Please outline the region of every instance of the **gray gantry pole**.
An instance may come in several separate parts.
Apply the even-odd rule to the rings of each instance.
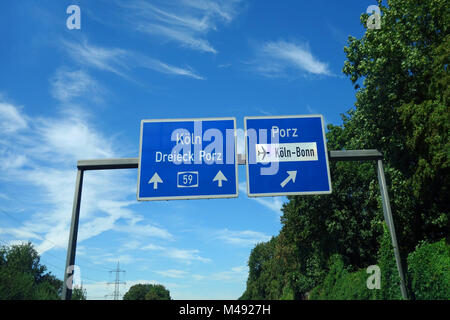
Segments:
[[[76,184],[75,191],[72,214],[71,225],[69,237],[67,254],[66,265],[64,273],[64,280],[62,294],[62,300],[71,300],[72,292],[72,283],[74,268],[75,256],[77,239],[80,209],[82,188],[83,180],[84,170],[78,169],[76,180]],[[69,284],[66,282],[70,282]]]
[[[73,274],[73,267],[75,260],[76,247],[80,209],[83,178],[84,170],[91,170],[129,169],[138,168],[139,158],[125,158],[123,159],[85,160],[78,161],[77,166],[78,170],[73,207],[65,272],[64,279],[62,297],[63,300],[70,300],[72,292],[71,285],[67,286],[67,282],[72,283],[70,278]],[[403,298],[407,300],[407,295],[404,277],[396,235],[392,216],[382,160],[382,154],[377,150],[345,150],[341,151],[329,151],[329,159],[335,161],[364,161],[377,160],[377,172],[380,188],[383,206],[383,211],[385,220],[390,232],[391,237],[398,270],[401,282],[401,290]],[[238,165],[246,165],[245,155],[238,154]]]
[[[125,158],[123,159],[86,160],[82,160],[78,161],[77,166],[78,170],[77,174],[75,191],[72,214],[71,224],[68,245],[67,255],[62,294],[62,300],[70,300],[72,295],[72,282],[74,269],[77,239],[80,210],[81,199],[84,171],[87,170],[96,170],[119,169],[127,169],[138,168],[138,158]]]
[[[389,229],[395,257],[400,279],[400,283],[401,293],[404,300],[408,299],[407,294],[402,266],[397,240],[394,223],[393,221],[389,198],[383,165],[381,158],[377,162],[377,172],[380,189],[383,207],[384,216]]]

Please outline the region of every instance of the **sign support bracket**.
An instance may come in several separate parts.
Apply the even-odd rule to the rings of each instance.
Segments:
[[[119,159],[78,160],[77,165],[77,175],[72,214],[70,231],[62,294],[62,300],[70,300],[72,295],[72,280],[74,269],[76,249],[82,190],[84,171],[91,170],[138,169],[139,162],[139,158],[121,158]],[[400,279],[400,286],[403,299],[408,299],[407,294],[404,275],[395,230],[385,176],[382,159],[382,155],[378,150],[371,149],[367,150],[353,150],[329,151],[329,159],[335,161],[366,161],[377,160],[377,173],[383,206],[383,210],[385,221],[389,229]],[[238,165],[246,165],[245,155],[238,154]]]

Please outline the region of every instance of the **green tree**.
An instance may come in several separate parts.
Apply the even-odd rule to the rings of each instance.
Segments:
[[[269,299],[274,296],[278,296],[279,282],[274,271],[275,261],[275,247],[277,240],[276,238],[272,238],[269,242],[260,243],[255,246],[251,252],[248,263],[249,269],[249,276],[247,282],[247,288],[240,299],[247,300],[251,299],[256,300],[265,298]]]
[[[138,284],[131,286],[127,293],[123,296],[123,300],[170,300],[170,292],[164,286],[156,284]]]
[[[62,287],[62,281],[58,279],[50,273],[46,272],[46,266],[41,264],[39,255],[30,242],[25,244],[0,247],[0,300],[50,300],[59,299]]]
[[[420,1],[410,0],[390,0],[385,7],[379,0],[382,13],[380,30],[368,30],[360,40],[350,36],[345,52],[347,56],[343,71],[348,75],[357,88],[355,109],[350,112],[351,117],[344,123],[344,127],[353,127],[356,134],[350,138],[347,146],[357,148],[376,148],[382,151],[385,157],[390,175],[393,211],[397,213],[398,234],[402,251],[411,252],[419,241],[423,239],[434,241],[440,239],[447,233],[449,225],[449,204],[448,200],[450,180],[449,168],[450,162],[450,112],[448,103],[449,87],[449,76],[448,69],[450,42],[449,32],[450,8],[447,0]],[[360,19],[363,24],[367,21],[367,14],[363,14]]]
[[[77,287],[73,288],[72,293],[71,301],[72,300],[87,300],[87,293],[86,289],[85,289],[81,286],[82,287]]]
[[[125,294],[123,297],[123,300],[145,300],[145,296],[146,294],[149,290],[149,284],[137,284],[130,287],[130,288]]]
[[[163,285],[155,284],[157,285],[151,285],[151,286],[145,296],[145,300],[171,300],[170,293]]]

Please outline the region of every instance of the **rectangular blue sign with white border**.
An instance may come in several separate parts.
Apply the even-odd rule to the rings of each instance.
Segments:
[[[249,197],[262,196],[272,196],[318,194],[328,194],[332,192],[327,149],[322,115],[301,115],[294,116],[245,117],[247,176],[247,192]]]
[[[141,120],[140,145],[137,193],[137,200],[164,200],[214,198],[229,198],[238,196],[236,140],[236,118],[207,118],[203,119],[171,119]]]

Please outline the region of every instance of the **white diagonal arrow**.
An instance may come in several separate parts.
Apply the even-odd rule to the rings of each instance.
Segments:
[[[153,189],[157,189],[158,187],[158,183],[163,183],[162,179],[161,179],[157,173],[156,171],[155,173],[149,181],[148,184],[153,183]]]
[[[283,189],[285,185],[291,180],[292,180],[294,184],[295,183],[296,175],[297,175],[297,171],[287,171],[288,175],[288,177],[280,183],[280,184]]]
[[[223,174],[221,171],[222,170],[219,170],[215,177],[214,176],[213,181],[218,181],[218,187],[222,187],[222,181],[227,181],[227,179]]]

